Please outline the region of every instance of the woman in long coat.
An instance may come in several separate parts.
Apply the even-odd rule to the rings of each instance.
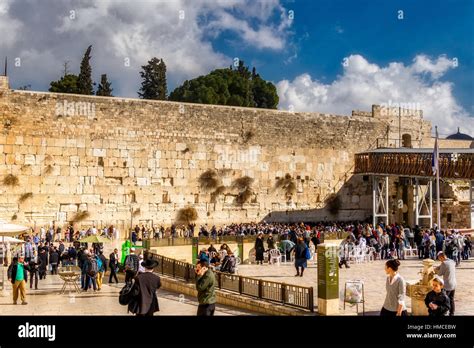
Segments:
[[[298,243],[295,248],[295,267],[298,273],[294,276],[303,276],[304,270],[307,266],[306,249],[308,248],[302,237],[301,237],[297,239]]]
[[[263,234],[261,233],[259,233],[257,237],[255,242],[255,246],[256,260],[257,264],[263,264],[264,256],[264,249]]]

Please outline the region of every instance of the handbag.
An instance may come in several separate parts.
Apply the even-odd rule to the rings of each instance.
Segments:
[[[305,258],[308,260],[312,259],[311,258],[311,253],[308,247],[307,249],[306,247],[305,252]]]

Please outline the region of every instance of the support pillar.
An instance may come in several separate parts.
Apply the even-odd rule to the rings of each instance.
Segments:
[[[387,225],[389,224],[388,210],[389,208],[388,176],[373,176],[373,186],[372,184],[373,192],[373,226],[375,227],[378,222],[378,218],[384,218]]]
[[[471,180],[470,183],[470,225],[471,229],[474,229],[474,180]]]

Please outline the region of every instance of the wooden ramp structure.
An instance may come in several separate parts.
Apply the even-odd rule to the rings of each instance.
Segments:
[[[373,225],[377,223],[378,219],[384,219],[388,224],[389,208],[388,177],[393,176],[407,178],[413,183],[415,203],[415,224],[420,225],[420,219],[430,219],[429,226],[433,227],[433,183],[435,176],[432,168],[433,154],[433,148],[381,148],[355,154],[355,165],[354,174],[371,176],[373,193]],[[460,148],[439,149],[439,179],[461,180],[470,182],[471,228],[474,228],[474,149]]]

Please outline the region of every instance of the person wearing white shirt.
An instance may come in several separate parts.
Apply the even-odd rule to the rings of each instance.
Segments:
[[[405,281],[398,272],[398,269],[400,265],[400,261],[395,259],[391,259],[386,262],[385,267],[385,271],[387,275],[386,284],[386,289],[387,293],[382,309],[380,313],[381,316],[407,316],[407,312],[405,303],[406,289],[406,285]]]

